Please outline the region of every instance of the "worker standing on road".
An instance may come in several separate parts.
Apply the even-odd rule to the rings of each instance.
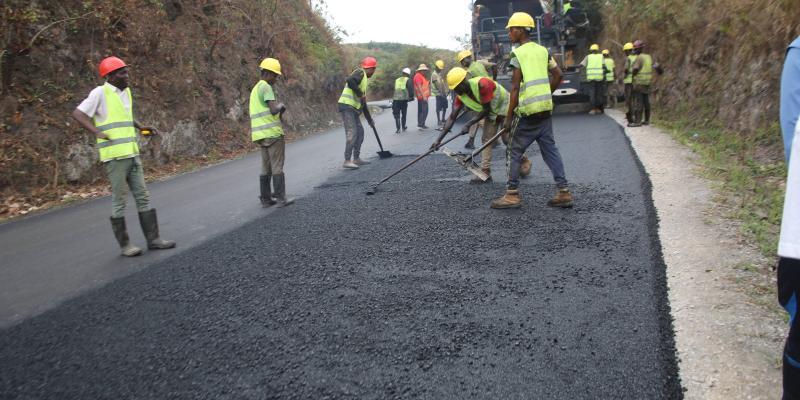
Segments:
[[[603,105],[605,98],[604,87],[605,89],[605,71],[606,69],[602,54],[600,54],[600,48],[598,44],[592,44],[590,47],[590,54],[585,57],[580,64],[586,69],[586,79],[589,83],[590,87],[590,101],[593,108],[588,114],[592,115],[603,113]]]
[[[615,80],[615,64],[614,59],[610,55],[610,51],[607,49],[603,49],[602,53],[604,60],[605,71],[604,69],[606,86],[604,90],[605,94],[606,94],[605,98],[606,100],[604,104],[605,107],[610,107],[614,102],[612,98],[613,94],[613,87]]]
[[[266,208],[277,203],[273,198],[270,183],[274,185],[274,196],[280,208],[292,204],[293,200],[286,198],[285,179],[283,169],[285,157],[285,149],[284,132],[282,126],[282,116],[286,109],[285,105],[277,100],[272,86],[282,73],[279,61],[273,58],[265,58],[260,64],[260,79],[252,89],[249,100],[249,110],[251,126],[251,140],[260,146],[262,159],[262,168],[260,177],[260,198],[262,206]]]
[[[446,117],[446,112],[448,105],[447,95],[448,93],[448,88],[441,75],[445,66],[444,61],[442,60],[437,60],[434,65],[435,67],[431,77],[431,84],[432,94],[436,99],[436,104],[437,130],[441,130],[444,124]]]
[[[638,127],[642,125],[649,125],[651,112],[651,108],[649,99],[650,89],[654,71],[661,74],[661,68],[653,60],[652,56],[643,52],[646,44],[641,40],[636,40],[633,44],[633,51],[636,57],[632,65],[632,89],[633,121],[628,123],[628,127]],[[644,113],[644,120],[642,123],[642,113]]]
[[[475,117],[466,123],[460,134],[466,134],[472,126],[482,120],[486,121],[483,130],[483,142],[485,143],[496,135],[498,128],[502,126],[508,113],[509,97],[508,91],[495,81],[487,77],[470,77],[465,69],[457,67],[450,70],[447,76],[447,83],[449,88],[454,91],[456,98],[453,110],[442,132],[431,147],[435,149],[439,147],[440,143],[452,127],[460,110],[464,106],[477,113]],[[485,183],[491,181],[492,146],[487,146],[481,153],[481,168],[490,179],[484,181],[476,177],[472,179],[470,183]],[[521,176],[527,176],[530,172],[532,163],[524,155],[520,171]],[[502,135],[504,141],[508,146],[508,132]]]
[[[800,36],[789,45],[784,65],[781,81],[780,119],[788,168],[788,174],[778,250],[779,259],[777,273],[778,299],[789,315],[790,329],[786,340],[783,357],[783,400],[800,400],[800,318],[798,318],[798,302],[800,302],[800,124],[798,120],[800,116]]]
[[[160,239],[156,210],[150,207],[150,198],[145,182],[142,164],[140,159],[136,133],[137,128],[143,135],[159,134],[155,128],[144,126],[135,120],[127,66],[122,60],[116,57],[108,57],[101,61],[98,68],[100,76],[106,78],[105,84],[92,90],[89,95],[73,112],[73,116],[82,126],[96,136],[96,146],[111,184],[112,194],[112,214],[110,219],[114,234],[121,248],[121,255],[129,257],[140,255],[142,249],[130,243],[125,222],[124,213],[127,191],[129,187],[136,202],[140,223],[146,239],[148,249],[167,249],[175,247],[176,242]]]
[[[521,206],[521,196],[519,190],[519,176],[525,150],[535,141],[539,144],[543,159],[550,169],[557,186],[557,192],[554,198],[548,201],[548,206],[568,208],[573,206],[573,197],[569,190],[561,156],[554,139],[551,115],[553,108],[552,93],[561,82],[562,74],[556,62],[550,55],[547,49],[530,40],[531,31],[535,28],[534,20],[529,14],[516,11],[509,20],[507,27],[512,44],[519,45],[510,54],[511,59],[509,64],[513,71],[509,110],[505,122],[505,128],[511,132],[510,144],[507,151],[508,175],[507,188],[504,196],[492,201],[491,207],[496,209],[517,208]],[[512,120],[516,114],[517,120],[512,128]]]
[[[418,128],[421,130],[429,129],[426,124],[428,113],[428,100],[431,95],[430,82],[428,77],[429,69],[425,64],[420,64],[414,77],[414,87],[416,100],[418,101]]]
[[[633,77],[632,72],[632,67],[633,63],[636,59],[636,56],[632,54],[633,48],[633,43],[629,42],[624,44],[623,49],[626,58],[623,82],[624,86],[624,93],[626,105],[626,118],[629,123],[632,121],[632,81]]]
[[[490,77],[490,76],[484,64],[480,62],[473,62],[473,53],[469,50],[462,50],[457,55],[457,60],[463,68],[466,68],[472,78],[477,77]],[[477,129],[483,125],[482,121],[477,124],[473,124],[469,132],[469,138],[465,146],[466,149],[474,149],[474,141],[477,133]]]
[[[374,129],[374,122],[370,114],[366,101],[366,97],[368,85],[368,78],[372,77],[377,66],[377,60],[372,57],[366,57],[360,62],[360,67],[354,70],[347,79],[342,93],[338,101],[339,111],[342,115],[346,136],[346,141],[343,168],[348,169],[357,169],[361,165],[369,164],[369,162],[360,159],[360,152],[364,137],[364,130],[360,120],[360,115],[362,111],[368,123]]]
[[[414,90],[412,82],[410,78],[411,72],[407,67],[402,70],[403,75],[395,80],[394,92],[392,104],[392,110],[396,125],[396,133],[400,133],[402,128],[403,132],[407,130],[406,122],[408,102],[414,100]]]

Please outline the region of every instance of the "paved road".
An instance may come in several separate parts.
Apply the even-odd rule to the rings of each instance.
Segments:
[[[660,254],[648,181],[620,128],[606,117],[562,116],[554,122],[577,202],[573,210],[550,209],[544,205],[554,187],[537,153],[533,154],[535,173],[523,183],[524,206],[521,210],[490,211],[487,203],[503,190],[501,150],[496,149],[495,183],[477,186],[446,157],[434,155],[388,184],[374,196],[364,196],[366,185],[410,159],[397,157],[354,172],[335,173],[291,207],[262,216],[173,257],[155,261],[150,267],[81,295],[48,312],[0,332],[0,398],[128,398],[367,399],[400,398],[460,399],[603,398],[669,399],[681,398],[666,293],[664,266]],[[396,140],[416,143],[417,150],[433,136],[414,132]]]

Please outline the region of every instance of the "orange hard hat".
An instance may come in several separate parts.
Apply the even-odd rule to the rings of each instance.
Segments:
[[[101,61],[98,67],[99,73],[101,77],[105,77],[110,73],[114,71],[127,66],[121,59],[117,57],[112,56],[106,58]]]
[[[361,67],[364,68],[376,68],[377,66],[377,60],[373,57],[369,57],[369,56],[364,58],[361,62]]]

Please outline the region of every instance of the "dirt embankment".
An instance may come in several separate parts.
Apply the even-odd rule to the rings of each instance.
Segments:
[[[163,135],[144,141],[143,156],[150,172],[175,170],[178,164],[212,161],[248,150],[249,146],[247,103],[251,87],[258,78],[257,66],[262,57],[271,56],[281,60],[284,76],[275,89],[289,109],[286,120],[290,138],[311,133],[334,118],[336,98],[346,69],[341,48],[324,20],[304,1],[272,0],[231,0],[227,1],[195,0],[39,1],[13,0],[0,3],[2,50],[2,93],[0,97],[0,199],[0,217],[11,215],[10,203],[36,205],[59,199],[65,192],[90,185],[103,176],[92,145],[93,139],[73,122],[69,114],[93,87],[101,83],[96,71],[97,62],[109,55],[117,55],[130,64],[137,120],[159,127]]]

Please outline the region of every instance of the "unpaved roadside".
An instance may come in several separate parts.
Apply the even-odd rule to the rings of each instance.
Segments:
[[[780,399],[781,387],[780,355],[786,327],[775,306],[774,275],[759,271],[759,267],[770,264],[753,247],[743,243],[736,224],[722,216],[726,213],[715,205],[713,183],[699,176],[695,155],[686,147],[678,143],[667,133],[653,127],[624,128],[634,149],[650,177],[653,188],[652,196],[659,219],[659,234],[667,270],[670,303],[673,316],[681,379],[688,399]],[[608,115],[624,126],[624,113],[610,109]]]

